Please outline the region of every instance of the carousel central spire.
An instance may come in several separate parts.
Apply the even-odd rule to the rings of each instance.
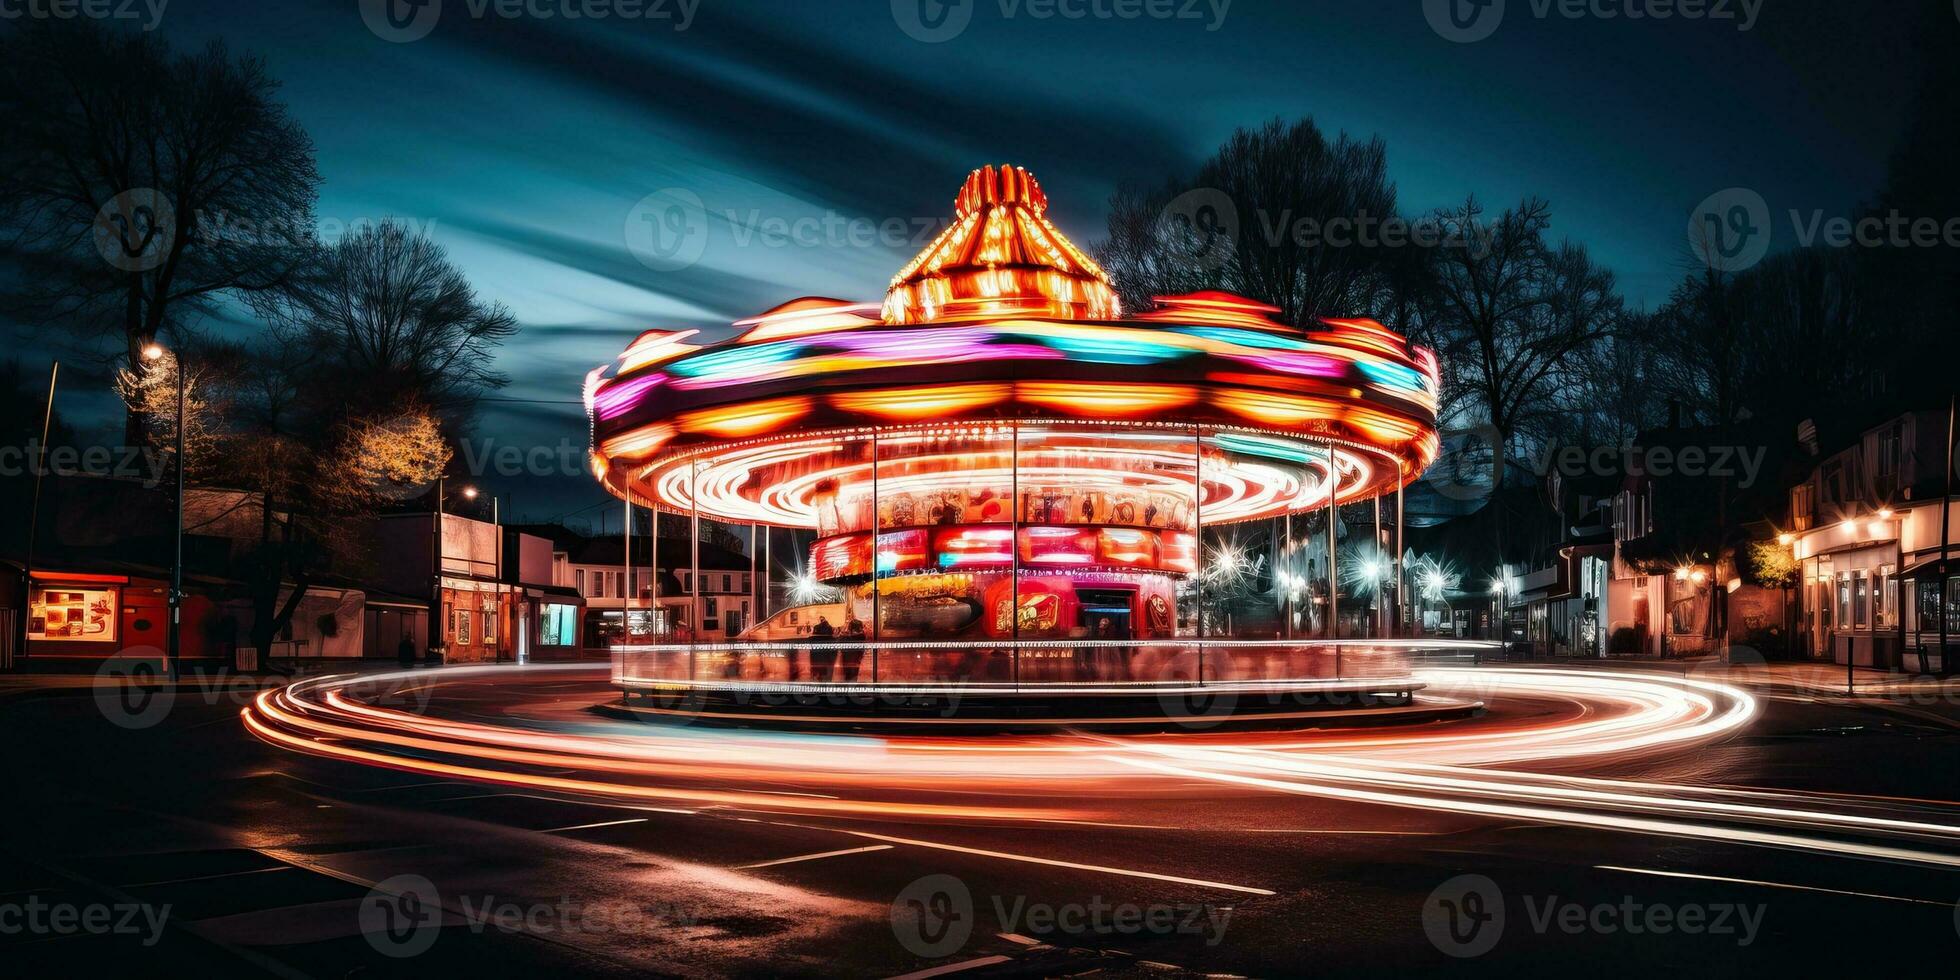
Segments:
[[[1046,219],[1047,197],[1034,177],[1022,167],[989,165],[971,172],[955,199],[955,222],[900,271],[891,284],[883,306],[883,320],[895,324],[1032,316],[1072,319],[1114,319],[1120,316],[1119,303],[1104,271]]]

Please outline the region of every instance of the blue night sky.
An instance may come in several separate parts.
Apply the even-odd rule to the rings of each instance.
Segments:
[[[1761,191],[1773,209],[1849,213],[1878,186],[1912,80],[1908,24],[1873,12],[1895,6],[1768,0],[1749,32],[1730,21],[1536,18],[1532,0],[1514,0],[1495,36],[1476,44],[1449,43],[1429,27],[1420,0],[1231,0],[1221,20],[1200,0],[1192,20],[1039,19],[1040,0],[975,0],[967,29],[944,43],[924,44],[901,31],[890,0],[747,2],[688,0],[693,21],[677,31],[678,0],[656,0],[659,20],[472,17],[481,0],[445,0],[433,31],[414,43],[388,43],[366,28],[355,0],[169,1],[159,30],[181,48],[215,37],[267,58],[292,110],[317,143],[323,220],[400,218],[426,226],[488,299],[505,302],[524,326],[500,359],[515,383],[480,418],[478,435],[519,446],[585,441],[580,378],[646,327],[714,327],[807,294],[875,300],[913,244],[771,244],[728,223],[806,218],[940,220],[966,171],[987,161],[1025,164],[1045,183],[1061,226],[1084,245],[1102,237],[1105,201],[1120,181],[1152,183],[1192,168],[1237,126],[1311,114],[1325,130],[1383,136],[1405,214],[1477,196],[1497,208],[1534,193],[1552,201],[1558,232],[1588,245],[1617,275],[1633,304],[1655,306],[1685,269],[1687,214],[1709,193],[1738,184]],[[663,273],[640,263],[625,245],[627,218],[643,195],[670,187],[698,195],[710,220],[705,250],[691,267]],[[518,515],[542,520],[604,499],[587,479],[509,481]],[[565,0],[531,0],[556,12]]]

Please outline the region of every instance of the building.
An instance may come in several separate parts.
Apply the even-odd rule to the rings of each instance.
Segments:
[[[1934,672],[1943,669],[1942,644],[1960,642],[1960,592],[1950,574],[1960,552],[1960,517],[1941,505],[1947,491],[1948,419],[1946,411],[1919,411],[1896,416],[1851,436],[1788,489],[1788,514],[1781,538],[1800,567],[1799,637],[1802,651],[1811,658],[1896,670]],[[1946,623],[1940,623],[1941,591],[1945,592]]]
[[[584,602],[575,590],[554,582],[554,547],[550,540],[452,513],[442,513],[439,538],[431,513],[387,515],[377,521],[378,579],[388,590],[418,599],[427,610],[431,591],[437,584],[433,556],[440,552],[440,632],[434,644],[427,635],[426,617],[420,622],[405,609],[393,637],[407,636],[419,650],[433,650],[446,663],[525,661],[542,648],[576,648],[581,645],[577,625]]]
[[[675,527],[663,526],[659,544],[658,592],[649,559],[650,536],[643,532],[633,534],[631,561],[626,560],[623,534],[589,536],[559,525],[531,525],[522,530],[550,542],[552,585],[578,596],[583,606],[580,626],[586,647],[619,643],[623,634],[635,642],[691,637],[735,637],[754,623],[762,606],[750,555],[705,539],[699,551],[700,582],[697,592],[693,548]]]

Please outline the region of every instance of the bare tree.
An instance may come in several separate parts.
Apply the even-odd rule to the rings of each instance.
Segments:
[[[517,331],[515,319],[502,305],[482,302],[439,245],[393,220],[360,229],[316,252],[314,265],[296,288],[260,297],[256,308],[279,328],[297,332],[322,353],[322,369],[362,380],[357,389],[340,388],[356,406],[385,414],[412,400],[446,417],[467,413],[481,395],[509,383],[492,365],[496,346]]]
[[[1380,297],[1380,280],[1394,250],[1376,239],[1384,222],[1396,218],[1396,191],[1387,176],[1385,144],[1378,138],[1362,142],[1342,134],[1331,140],[1309,118],[1288,124],[1276,118],[1258,129],[1240,129],[1188,179],[1173,181],[1152,193],[1125,189],[1111,199],[1110,237],[1096,249],[1125,303],[1136,309],[1153,296],[1217,287],[1280,306],[1285,322],[1308,327],[1322,317],[1371,315]]]
[[[1489,220],[1473,198],[1457,209],[1442,212],[1436,217],[1456,240],[1481,242],[1481,247],[1446,249],[1435,264],[1437,303],[1434,331],[1458,421],[1484,427],[1490,436],[1493,488],[1501,485],[1508,450],[1514,437],[1544,425],[1560,408],[1559,394],[1577,381],[1581,355],[1615,332],[1622,320],[1623,303],[1610,272],[1594,264],[1584,247],[1569,243],[1553,246],[1544,239],[1550,224],[1550,205],[1534,198]]]
[[[8,120],[7,140],[0,142],[0,254],[18,267],[8,305],[24,321],[72,328],[88,342],[111,341],[112,352],[138,377],[147,370],[139,353],[152,339],[205,310],[222,294],[251,294],[287,284],[303,255],[291,246],[293,236],[309,234],[319,178],[310,139],[276,99],[278,86],[258,58],[234,58],[221,41],[194,55],[177,55],[155,34],[118,31],[87,18],[26,20],[0,37],[0,115]],[[132,411],[125,430],[132,445],[142,440],[141,421]]]

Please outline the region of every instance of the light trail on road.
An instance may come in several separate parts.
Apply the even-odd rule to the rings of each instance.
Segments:
[[[1121,817],[1129,800],[1190,798],[1223,793],[1282,793],[1470,816],[1791,849],[1843,857],[1960,869],[1960,821],[1953,808],[1857,796],[1605,778],[1565,771],[1683,755],[1743,733],[1759,711],[1755,696],[1733,685],[1663,674],[1539,668],[1434,668],[1415,671],[1431,690],[1500,707],[1485,718],[1448,724],[1337,731],[1196,731],[1120,736],[1069,732],[910,736],[807,734],[612,721],[521,718],[495,722],[431,716],[384,705],[379,693],[410,685],[439,709],[444,684],[492,681],[506,691],[593,676],[597,692],[605,667],[563,665],[491,667],[308,679],[262,694],[242,715],[253,734],[288,749],[363,764],[581,797],[901,821],[1096,821]]]

